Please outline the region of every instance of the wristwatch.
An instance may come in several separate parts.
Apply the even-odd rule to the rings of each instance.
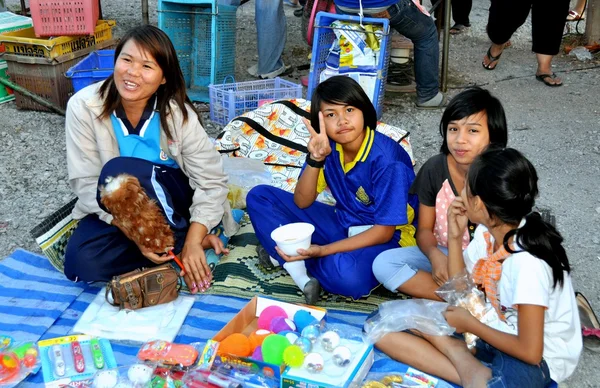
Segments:
[[[308,165],[315,168],[323,168],[325,163],[325,160],[319,161],[317,161],[311,158],[310,154],[308,154],[306,158],[306,161],[307,165]]]

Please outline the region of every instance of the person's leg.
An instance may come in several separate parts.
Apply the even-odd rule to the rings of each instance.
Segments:
[[[415,297],[436,300],[441,300],[434,292],[440,287],[433,279],[431,274],[432,268],[429,260],[416,245],[412,247],[398,248],[386,251],[377,256],[373,264],[373,272],[377,280],[389,290],[394,292],[398,291]]]
[[[68,279],[76,281],[110,281],[113,276],[120,275],[141,267],[151,267],[156,265],[142,255],[137,246],[122,233],[117,227],[110,225],[99,219],[97,215],[93,214],[87,216],[81,220],[69,240],[67,245],[65,254],[64,273]]]
[[[559,52],[566,16],[568,14],[569,0],[534,0],[532,8],[532,38],[533,44],[532,49],[536,54],[538,64],[536,74],[538,79],[550,86],[558,86],[562,84],[562,80],[554,75],[551,67],[553,57]]]
[[[570,10],[567,17],[566,21],[573,21],[582,20],[585,11],[585,7],[588,0],[578,0],[574,9]]]
[[[249,69],[250,74],[255,76],[268,74],[284,67],[282,56],[286,40],[286,34],[287,28],[286,23],[286,19],[283,7],[283,0],[256,0],[255,5],[255,18],[257,33],[258,63],[255,74]]]
[[[495,69],[502,53],[511,37],[518,28],[526,21],[531,9],[531,0],[492,0],[489,12],[487,28],[487,32],[492,44],[484,58],[482,63],[484,67],[489,70]]]
[[[425,339],[409,333],[401,332],[387,334],[374,345],[379,349],[393,359],[409,365],[422,371],[439,377],[447,381],[457,384],[462,384],[456,368],[449,359]]]
[[[417,93],[417,104],[422,105],[433,99],[438,97],[439,101],[437,105],[441,105],[443,97],[439,92],[439,48],[437,31],[433,20],[419,11],[412,1],[407,0],[398,2],[398,3],[389,7],[388,11],[390,15],[390,26],[397,30],[401,34],[411,39],[414,45],[414,57],[415,63],[414,68]]]
[[[452,12],[452,16],[455,24],[461,25],[466,27],[470,26],[470,22],[469,17],[472,7],[472,0],[455,0],[451,2]]]

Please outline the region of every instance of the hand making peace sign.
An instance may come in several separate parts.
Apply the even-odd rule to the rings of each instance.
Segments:
[[[307,147],[309,152],[312,159],[316,161],[322,161],[331,153],[331,149],[328,137],[326,133],[324,120],[323,113],[319,111],[319,123],[320,133],[316,132],[307,119],[303,118],[303,121],[307,128],[310,134],[310,138]]]

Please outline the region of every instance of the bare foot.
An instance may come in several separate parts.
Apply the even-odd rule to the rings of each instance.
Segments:
[[[505,44],[496,45],[498,44],[492,44],[484,57],[482,64],[485,69],[490,70],[494,70],[496,67],[505,47]]]

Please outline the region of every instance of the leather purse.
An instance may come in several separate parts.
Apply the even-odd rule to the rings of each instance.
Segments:
[[[135,310],[140,308],[153,306],[173,301],[178,297],[179,285],[179,276],[177,272],[169,262],[152,268],[142,268],[120,275],[114,277],[111,281],[107,283],[105,297],[108,303],[114,306],[118,306],[122,309],[128,309]],[[109,297],[109,292],[112,297],[112,302]]]

